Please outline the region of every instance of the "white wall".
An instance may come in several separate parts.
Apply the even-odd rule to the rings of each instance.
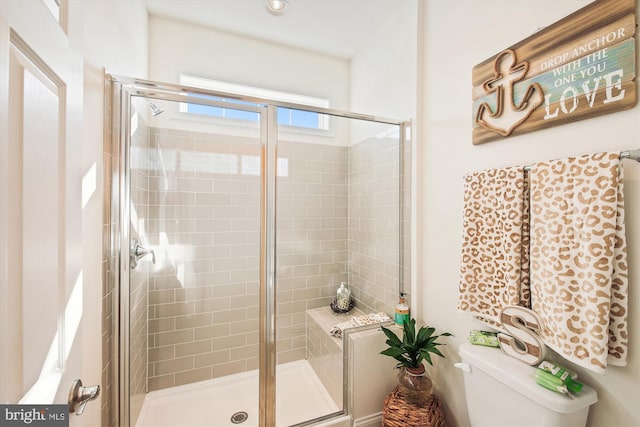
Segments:
[[[163,17],[151,16],[149,20],[149,78],[155,81],[178,84],[180,73],[243,85],[328,99],[332,109],[349,110],[349,60],[314,53],[303,50],[189,24]],[[334,145],[349,145],[348,130],[345,120],[330,119],[330,130],[326,132],[311,133],[297,132],[290,133],[284,128],[279,129],[281,138],[304,142]],[[187,121],[174,105],[165,107],[166,113],[151,119],[150,124],[186,130],[199,130],[205,132],[221,132],[214,122],[191,118]],[[224,133],[234,132],[240,134],[252,134],[256,131],[243,126],[235,129],[225,126]]]
[[[417,14],[418,0],[406,0],[397,3],[398,13],[393,19],[387,22],[368,38],[367,43],[361,47],[351,61],[351,111],[386,118],[402,120],[411,120],[416,118],[417,86],[417,36],[418,18]],[[357,141],[372,135],[364,129],[360,133],[360,127],[355,126],[352,130],[353,140]]]
[[[151,15],[149,22],[149,77],[153,80],[170,83],[178,83],[178,74],[183,73],[212,79],[330,99],[332,108],[345,110],[349,108],[349,61],[328,56],[319,55],[301,50],[195,26]]]
[[[90,183],[94,180],[95,190],[83,209],[83,271],[85,286],[83,327],[83,382],[88,385],[101,383],[103,353],[95,349],[101,349],[103,332],[102,327],[103,304],[102,261],[104,172],[103,155],[104,79],[104,70],[110,73],[143,78],[147,78],[147,15],[144,3],[137,1],[113,0],[109,1],[86,0],[71,0],[76,4],[81,3],[83,7],[84,39],[83,49],[84,63],[84,119],[83,172],[87,178],[85,182]],[[101,407],[111,404],[109,384],[102,383]],[[104,412],[102,425],[112,425],[112,415]],[[86,425],[100,425],[93,418]],[[100,412],[95,410],[89,411],[83,417]],[[97,401],[89,405],[99,408]],[[107,355],[110,348],[102,348]]]
[[[446,403],[448,426],[469,426],[466,412],[462,376],[452,365],[459,360],[456,350],[458,345],[465,340],[469,330],[481,326],[466,315],[456,312],[460,248],[462,237],[463,175],[470,171],[502,166],[532,163],[536,161],[598,151],[632,149],[640,147],[640,107],[600,117],[476,146],[471,144],[471,72],[473,66],[532,34],[540,27],[547,26],[589,3],[585,0],[567,0],[548,2],[525,0],[514,2],[494,0],[455,1],[433,0],[424,2],[424,88],[422,93],[424,112],[419,120],[425,137],[419,142],[424,150],[418,166],[424,173],[418,190],[423,200],[421,240],[425,248],[420,258],[423,269],[422,318],[440,331],[449,331],[456,335],[444,349],[448,359],[438,359],[432,372],[435,386]],[[637,401],[640,391],[640,317],[636,314],[640,307],[640,275],[637,269],[640,263],[640,164],[625,160],[625,187],[627,232],[630,274],[629,329],[631,334],[628,367],[609,367],[605,375],[592,374],[582,369],[576,368],[583,380],[597,390],[600,400],[591,411],[588,424],[592,427],[629,427],[640,425],[640,410]]]

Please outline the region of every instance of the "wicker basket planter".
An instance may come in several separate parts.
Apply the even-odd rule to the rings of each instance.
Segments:
[[[397,386],[394,391],[387,396],[385,400],[382,418],[382,427],[444,427],[445,423],[444,412],[440,401],[435,394],[430,394],[423,404],[419,404],[411,402],[403,394],[400,386]]]

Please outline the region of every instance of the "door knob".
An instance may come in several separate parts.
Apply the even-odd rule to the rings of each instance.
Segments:
[[[100,392],[100,386],[98,385],[84,387],[80,379],[76,379],[72,384],[69,394],[68,402],[69,406],[69,412],[71,413],[76,412],[76,415],[82,415],[86,405],[88,402],[97,398]]]

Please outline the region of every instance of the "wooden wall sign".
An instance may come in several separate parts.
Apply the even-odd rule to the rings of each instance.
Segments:
[[[477,144],[627,109],[634,107],[636,102],[635,65],[635,0],[598,0],[475,66],[472,73],[473,93],[473,144]]]

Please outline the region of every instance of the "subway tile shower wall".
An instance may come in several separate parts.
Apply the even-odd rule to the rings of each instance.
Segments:
[[[399,199],[400,191],[399,145],[396,133],[394,137],[371,138],[349,147],[349,187],[348,240],[349,252],[348,261],[349,281],[353,295],[364,312],[384,312],[392,316],[398,298],[400,263],[400,203]],[[405,237],[409,229],[405,228]]]
[[[148,344],[148,391],[258,369],[258,299],[260,223],[260,146],[258,138],[208,134],[140,126],[132,146],[132,224],[143,242],[156,251],[157,263],[153,265],[147,256],[141,264],[141,273],[148,268],[148,324],[143,320],[145,309],[135,303],[144,299],[144,286],[137,288],[134,274],[130,283],[133,293],[131,323],[132,389],[143,382],[144,368],[140,366],[137,350]],[[280,140],[278,145],[277,212],[277,307],[277,350],[278,364],[306,358],[306,310],[329,305],[340,281],[348,281],[362,311],[392,311],[398,289],[398,144],[395,138],[373,138],[350,147]],[[143,337],[146,326],[148,342]]]
[[[103,168],[104,172],[103,193],[103,248],[102,271],[102,310],[103,314],[102,323],[102,391],[101,426],[117,425],[117,416],[115,408],[115,402],[117,398],[117,390],[115,362],[117,358],[115,316],[114,308],[116,275],[117,277],[115,251],[112,247],[112,237],[117,229],[117,204],[113,203],[112,196],[113,170],[119,162],[119,158],[113,151],[113,145],[112,132],[117,133],[119,128],[112,131],[111,120],[112,91],[109,80],[105,79],[104,119],[103,138],[104,143],[103,152]]]
[[[151,128],[148,235],[152,246],[156,248],[157,264],[151,267],[149,294],[149,344],[148,363],[150,391],[250,370],[257,368],[258,346],[258,290],[260,223],[259,213],[260,193],[260,176],[253,168],[260,149],[258,140],[164,129]]]

